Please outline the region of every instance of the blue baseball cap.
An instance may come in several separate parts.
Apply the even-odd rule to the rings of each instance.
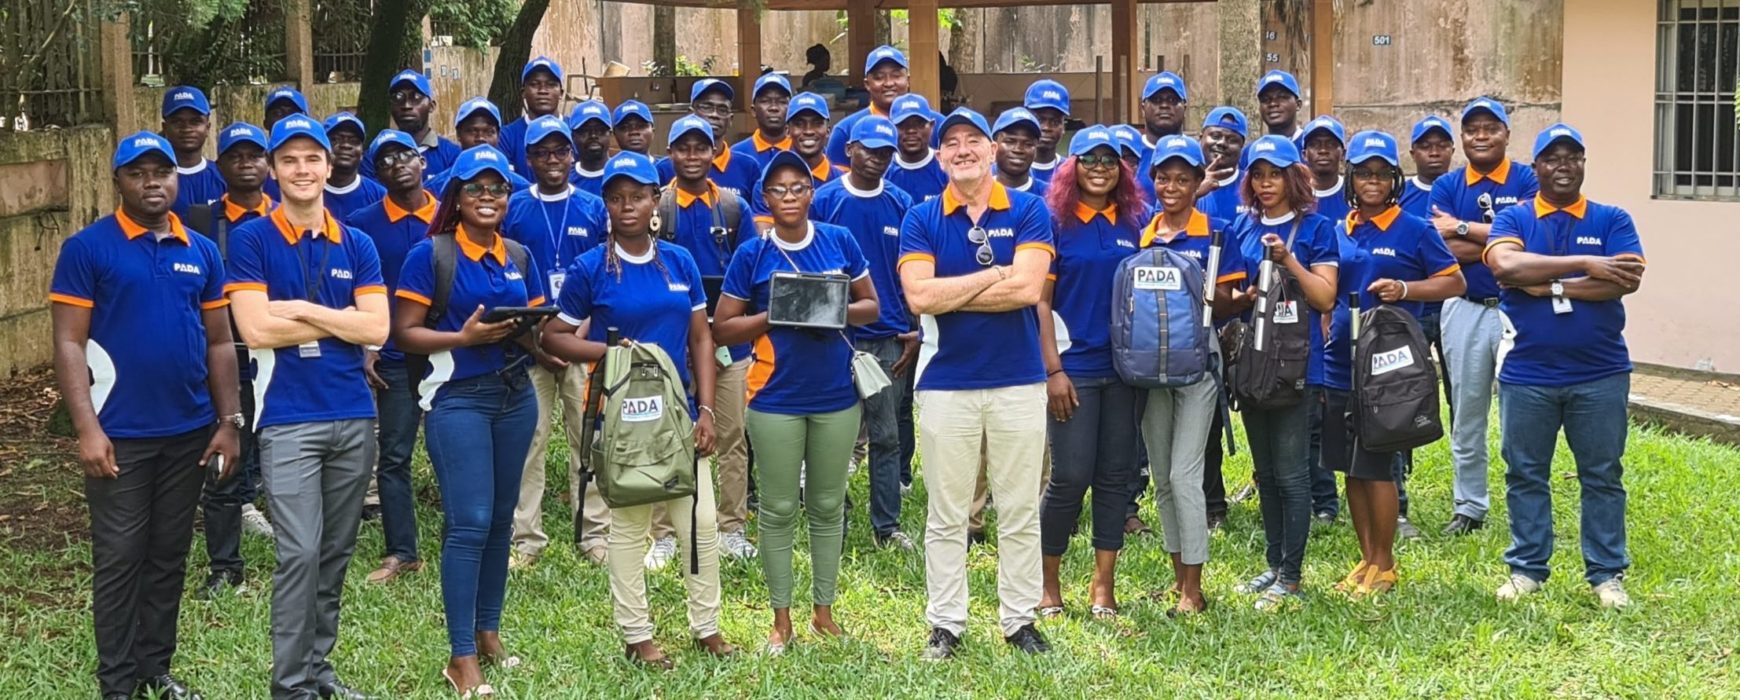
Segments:
[[[1345,147],[1347,146],[1346,129],[1340,122],[1332,116],[1324,115],[1317,117],[1305,125],[1299,135],[1297,145],[1302,149],[1304,145],[1316,131],[1326,131]]]
[[[340,126],[350,126],[355,128],[360,135],[366,135],[366,128],[360,119],[350,112],[346,111],[340,111],[328,117],[323,123],[323,127],[329,136]]]
[[[640,101],[631,99],[619,104],[612,113],[611,128],[616,128],[627,117],[634,116],[646,121],[650,126],[653,122],[649,107]]]
[[[658,185],[659,177],[654,163],[648,156],[624,150],[615,155],[606,163],[601,187],[608,187],[612,181],[619,177],[625,177],[643,185]]]
[[[1297,98],[1302,97],[1298,81],[1291,73],[1281,70],[1270,70],[1258,82],[1256,93],[1259,98],[1262,92],[1267,88],[1274,86],[1279,86],[1291,93]]]
[[[549,72],[559,84],[564,80],[564,74],[560,65],[555,60],[541,55],[529,61],[523,68],[520,77],[522,84],[535,72],[541,70]]]
[[[873,115],[867,115],[856,122],[850,132],[847,143],[851,144],[856,143],[868,148],[896,148],[898,136],[892,121],[884,117]]]
[[[682,117],[673,122],[668,133],[667,146],[674,145],[680,138],[689,133],[698,131],[705,136],[708,143],[713,144],[717,142],[710,124],[696,115],[690,114]]]
[[[1265,161],[1279,168],[1288,168],[1300,162],[1299,150],[1291,139],[1284,136],[1271,134],[1259,138],[1246,147],[1241,158],[1241,170],[1246,170],[1257,161]]]
[[[1149,167],[1156,170],[1165,161],[1176,158],[1181,159],[1191,166],[1199,169],[1205,164],[1205,156],[1199,141],[1179,134],[1174,134],[1163,138],[1156,144]]]
[[[1417,143],[1428,134],[1435,130],[1440,132],[1454,143],[1454,136],[1452,125],[1444,118],[1434,115],[1429,115],[1416,122],[1413,128],[1410,143]]]
[[[1510,124],[1505,107],[1497,101],[1488,97],[1482,96],[1470,102],[1461,112],[1461,121],[1465,123],[1470,117],[1481,112],[1489,113],[1508,128]]]
[[[1348,145],[1349,151],[1348,162],[1355,165],[1363,163],[1373,158],[1379,158],[1394,166],[1399,167],[1399,149],[1395,138],[1386,132],[1375,130],[1365,130],[1355,134]]]
[[[814,177],[808,164],[802,157],[790,150],[778,149],[763,168],[755,186],[757,191],[765,189],[765,183],[769,175],[779,168],[784,167],[795,167],[814,184]]]
[[[406,69],[395,75],[389,83],[389,91],[397,88],[404,84],[408,83],[426,97],[435,98],[429,78],[419,71],[411,69]]]
[[[272,126],[267,151],[273,153],[295,138],[310,138],[327,151],[331,152],[331,145],[323,124],[304,114],[298,114],[281,119]]]
[[[753,85],[751,99],[758,98],[765,89],[772,87],[780,88],[790,97],[794,92],[791,83],[785,75],[777,72],[769,72],[760,76]]]
[[[164,118],[181,109],[191,109],[202,115],[210,115],[211,109],[207,96],[198,87],[188,86],[178,86],[167,90],[163,97],[161,113]]]
[[[893,46],[883,45],[874,50],[867,56],[863,71],[867,74],[873,71],[883,62],[893,62],[903,69],[909,69],[910,65],[905,54]]]
[[[569,129],[578,130],[588,122],[595,120],[603,124],[607,129],[612,127],[611,113],[607,106],[599,100],[588,100],[576,105],[570,115],[568,121]]]
[[[308,103],[304,95],[294,87],[285,84],[272,89],[267,95],[264,102],[264,109],[270,109],[272,105],[281,100],[290,100],[299,112],[305,113],[309,111]]]
[[[958,107],[946,117],[935,131],[933,138],[939,142],[953,127],[960,125],[968,125],[978,130],[987,137],[991,136],[993,132],[983,115],[967,107]]]
[[[788,121],[796,119],[799,115],[805,112],[813,113],[825,120],[831,119],[826,100],[822,97],[812,92],[803,92],[794,96],[789,105],[787,115]]]
[[[1066,116],[1070,115],[1070,96],[1068,90],[1060,83],[1054,80],[1044,79],[1035,82],[1028,88],[1024,96],[1023,106],[1030,110],[1035,111],[1044,108],[1056,109]]]
[[[419,149],[416,142],[408,133],[395,129],[385,129],[379,132],[368,148],[366,156],[370,163],[376,161],[382,150],[389,145],[396,145],[416,153]]]
[[[1169,71],[1165,71],[1150,77],[1145,83],[1141,99],[1146,100],[1163,90],[1170,90],[1176,94],[1181,101],[1188,101],[1188,94],[1184,79],[1176,73]]]
[[[1554,144],[1563,141],[1568,141],[1574,144],[1581,150],[1586,150],[1584,138],[1578,130],[1565,123],[1561,122],[1552,125],[1543,130],[1536,138],[1532,154],[1532,159],[1539,159],[1544,152]]]
[[[560,118],[553,115],[544,115],[533,120],[528,124],[524,140],[523,148],[527,150],[551,136],[558,136],[572,148],[574,139],[566,122]]]
[[[1149,150],[1140,132],[1132,126],[1125,124],[1119,124],[1112,127],[1111,130],[1122,154],[1132,155],[1140,159],[1145,159]]]
[[[705,78],[695,82],[691,88],[690,95],[691,102],[696,101],[708,91],[722,91],[728,101],[735,99],[735,92],[731,84],[723,80],[712,78]]]
[[[493,118],[498,128],[502,126],[502,118],[499,108],[487,99],[482,97],[473,97],[461,104],[454,118],[455,128],[478,111],[484,111]]]
[[[903,123],[910,118],[920,118],[929,123],[934,123],[942,116],[932,110],[928,100],[923,96],[913,92],[895,99],[891,106],[891,113],[890,120],[897,125]]]
[[[146,131],[141,131],[119,140],[112,162],[112,170],[116,170],[153,153],[160,155],[173,165],[176,161],[172,147],[166,139],[158,134]]]
[[[1212,109],[1205,118],[1202,125],[1204,129],[1211,127],[1223,128],[1235,132],[1242,138],[1248,138],[1248,121],[1246,115],[1236,107],[1222,106]]]
[[[991,132],[993,136],[1017,125],[1025,124],[1033,129],[1036,134],[1040,129],[1037,117],[1030,111],[1023,107],[1012,107],[999,115]]]
[[[470,181],[486,171],[492,171],[505,181],[510,180],[510,168],[507,157],[493,146],[479,145],[461,152],[454,162],[448,187],[453,188],[459,183]]]
[[[1121,148],[1116,135],[1111,128],[1101,125],[1093,125],[1076,133],[1072,138],[1068,151],[1070,156],[1077,156],[1088,153],[1099,147],[1108,147],[1121,156]]]
[[[266,134],[260,127],[244,122],[236,122],[225,127],[219,132],[217,152],[220,156],[234,146],[243,143],[251,143],[265,150],[268,142]]]

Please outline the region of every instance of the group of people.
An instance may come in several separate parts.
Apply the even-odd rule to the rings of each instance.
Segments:
[[[540,56],[521,73],[525,117],[504,125],[499,108],[477,97],[459,107],[451,142],[428,123],[437,98],[426,76],[406,70],[390,82],[393,127],[374,134],[348,112],[317,119],[292,87],[269,92],[262,126],[237,121],[218,130],[215,163],[204,159],[212,108],[195,87],[165,92],[162,131],[121,138],[112,161],[120,208],[65,241],[51,287],[57,377],[76,428],[91,514],[97,677],[105,698],[198,696],[169,671],[195,507],[203,498],[213,593],[242,582],[238,541],[243,509],[263,490],[278,551],[271,604],[273,698],[367,698],[333,671],[341,593],[373,475],[386,547],[370,582],[387,583],[421,568],[409,470],[420,425],[442,498],[441,584],[451,652],[442,674],[462,698],[494,695],[484,671],[519,664],[499,635],[510,568],[534,566],[544,548],[545,448],[558,404],[573,446],[582,443],[588,366],[605,357],[609,330],[667,353],[687,389],[698,461],[694,496],[614,510],[581,482],[577,448],[568,460],[579,551],[606,570],[627,659],[660,669],[673,663],[654,642],[645,571],[682,561],[690,633],[708,654],[735,653],[720,632],[720,555],[761,560],[773,613],[765,651],[778,655],[795,641],[793,543],[800,520],[809,530],[811,633],[845,635],[835,610],[850,469],[867,443],[872,541],[893,552],[917,548],[898,523],[916,449],[925,485],[926,659],[954,656],[968,624],[967,548],[987,539],[984,510],[995,502],[1000,631],[1021,652],[1048,651],[1040,620],[1069,612],[1059,573],[1091,489],[1091,616],[1118,616],[1116,562],[1150,481],[1173,571],[1171,616],[1202,613],[1210,531],[1226,522],[1220,382],[1148,390],[1125,383],[1113,367],[1113,277],[1125,257],[1162,246],[1204,267],[1217,324],[1252,313],[1258,276],[1283,269],[1303,293],[1286,317],[1311,329],[1305,400],[1283,408],[1241,408],[1261,511],[1267,566],[1236,589],[1265,611],[1299,604],[1308,529],[1340,510],[1335,471],[1344,474],[1358,561],[1336,588],[1354,596],[1382,595],[1400,583],[1393,539],[1409,529],[1403,485],[1412,456],[1365,450],[1350,428],[1354,311],[1387,303],[1416,316],[1444,363],[1456,473],[1453,535],[1477,530],[1487,518],[1486,418],[1497,379],[1511,534],[1503,601],[1540,590],[1554,544],[1548,470],[1561,428],[1578,463],[1586,577],[1604,607],[1627,605],[1623,470],[1629,368],[1621,297],[1639,288],[1645,259],[1628,215],[1582,196],[1586,145],[1574,127],[1557,123],[1535,138],[1532,168],[1509,160],[1506,108],[1488,97],[1471,101],[1456,121],[1428,115],[1405,142],[1417,172],[1404,175],[1401,141],[1376,129],[1352,133],[1328,114],[1300,124],[1300,88],[1291,74],[1273,70],[1258,85],[1262,133],[1236,107],[1214,107],[1191,134],[1185,80],[1171,72],[1152,76],[1141,94],[1142,127],[1088,125],[1069,134],[1070,94],[1046,79],[993,121],[965,107],[942,116],[909,90],[906,56],[885,45],[866,59],[867,107],[835,120],[825,99],[764,73],[743,97],[757,126],[736,144],[726,140],[738,96],[729,82],[701,79],[654,161],[652,116],[645,104],[581,101],[565,119],[562,68]],[[849,279],[843,333],[770,323],[772,280],[794,271]],[[854,384],[854,353],[868,353],[894,382],[865,399]],[[492,320],[489,310],[544,306],[557,313],[539,324]],[[760,549],[745,535],[753,461]],[[1457,138],[1468,164],[1450,168]]]

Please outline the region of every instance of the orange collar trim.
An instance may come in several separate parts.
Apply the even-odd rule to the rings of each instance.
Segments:
[[[1513,162],[1506,156],[1498,166],[1488,173],[1479,173],[1470,165],[1465,172],[1465,183],[1470,186],[1478,183],[1483,179],[1488,179],[1499,185],[1506,184]]]
[[[480,262],[486,253],[495,258],[498,264],[505,265],[507,261],[507,251],[501,235],[497,233],[492,233],[492,245],[487,248],[477,245],[466,232],[463,223],[457,225],[455,235],[462,252],[466,257],[474,262]]]
[[[765,152],[771,149],[778,149],[789,150],[792,146],[792,138],[788,133],[782,141],[776,143],[765,140],[760,129],[756,129],[752,134],[752,142],[755,149],[758,153]]]
[[[397,223],[407,216],[413,216],[426,224],[431,223],[438,205],[436,198],[430,191],[424,190],[426,198],[425,204],[420,208],[414,211],[408,211],[400,207],[390,196],[383,199],[385,212],[390,223]]]
[[[1111,225],[1117,225],[1117,208],[1116,203],[1109,203],[1106,209],[1100,210],[1078,202],[1075,215],[1081,223],[1086,224],[1091,222],[1095,216],[1104,216]]]
[[[717,185],[710,180],[706,181],[707,185],[706,191],[700,194],[693,194],[677,186],[674,178],[669,187],[675,192],[676,202],[679,208],[687,208],[691,206],[698,200],[706,204],[710,207],[716,206],[721,197],[720,191]]]
[[[115,214],[117,220],[124,234],[128,240],[133,240],[146,233],[149,229],[132,220],[124,211],[118,208]],[[178,216],[172,212],[168,212],[166,216],[170,227],[171,235],[185,244],[190,244],[188,235],[184,226]]]
[[[284,208],[280,207],[273,210],[268,217],[273,223],[289,245],[295,245],[301,240],[301,233],[294,228],[287,218]],[[324,235],[334,243],[342,243],[342,229],[328,211],[323,210],[322,214],[324,221],[323,228],[319,233]]]
[[[1557,212],[1564,212],[1578,219],[1582,219],[1586,217],[1588,201],[1585,196],[1580,195],[1577,201],[1567,207],[1559,208],[1553,206],[1537,195],[1534,206],[1537,218],[1543,218],[1550,214]]]
[[[1211,234],[1209,216],[1200,210],[1192,210],[1190,217],[1183,230],[1187,237],[1205,237]],[[1139,246],[1146,247],[1156,240],[1162,232],[1160,228],[1164,214],[1160,213],[1155,215],[1140,237]]]
[[[1369,220],[1373,224],[1381,231],[1387,232],[1401,213],[1399,206],[1392,205],[1389,209]],[[1361,222],[1358,211],[1350,211],[1347,217],[1347,223],[1346,230],[1351,236],[1355,228]]]
[[[268,215],[272,207],[272,201],[269,195],[261,194],[261,202],[255,207],[250,209],[234,203],[227,193],[222,198],[224,205],[224,214],[227,219],[232,222],[239,220],[243,215],[251,212],[260,217]]]
[[[991,191],[988,198],[988,205],[990,209],[1000,211],[1009,209],[1011,205],[1009,195],[1005,186],[999,182],[993,181]],[[950,183],[942,194],[942,207],[944,215],[951,215],[965,205],[965,200],[958,194],[954,184]]]

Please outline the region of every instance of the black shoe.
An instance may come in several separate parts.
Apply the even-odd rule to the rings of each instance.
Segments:
[[[373,505],[364,505],[361,511],[361,522],[369,522],[377,520],[381,517],[381,506],[377,504]]]
[[[1217,530],[1224,526],[1227,520],[1227,513],[1212,513],[1207,516],[1207,528],[1212,531]]]
[[[379,696],[369,695],[335,681],[331,683],[320,684],[318,688],[319,697],[323,700],[334,698],[341,700],[377,700]]]
[[[1012,635],[1006,638],[1006,642],[1018,649],[1029,654],[1039,654],[1051,652],[1051,647],[1034,625],[1030,624],[1019,629]]]
[[[174,700],[203,700],[201,695],[170,674],[163,674],[157,676],[141,679],[139,685],[134,694],[135,697]]]
[[[988,538],[983,530],[969,530],[969,546],[979,545],[983,545],[988,542]]]
[[[208,577],[205,583],[199,589],[198,594],[201,599],[210,600],[217,597],[229,588],[241,589],[243,582],[243,574],[239,571],[213,571]]]
[[[1455,514],[1447,526],[1442,530],[1443,534],[1451,536],[1459,536],[1468,534],[1484,527],[1484,521],[1461,514]]]
[[[940,628],[932,628],[923,657],[927,660],[943,660],[951,658],[955,655],[956,648],[961,642],[960,638],[944,629]]]

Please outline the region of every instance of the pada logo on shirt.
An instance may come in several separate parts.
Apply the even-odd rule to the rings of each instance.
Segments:
[[[891,226],[883,226],[883,232],[885,235],[897,237],[900,235],[900,231],[899,227]]]
[[[588,227],[580,226],[569,226],[566,233],[568,236],[581,237],[589,237],[589,231]]]
[[[506,280],[513,281],[520,281],[524,279],[522,274],[516,270],[507,271],[504,276]]]
[[[1409,348],[1404,346],[1394,350],[1376,353],[1372,356],[1370,376],[1376,376],[1414,365],[1414,359]]]
[[[184,273],[197,275],[202,273],[200,269],[196,264],[181,262],[175,262],[173,265],[173,271],[180,273]]]
[[[655,396],[636,398],[631,397],[624,400],[621,411],[621,421],[626,422],[646,422],[658,420],[662,417],[664,410],[663,396]]]
[[[668,285],[668,290],[672,292],[677,292],[686,293],[691,290],[689,284],[678,282],[670,282]]]
[[[1603,245],[1603,241],[1600,237],[1586,236],[1577,236],[1576,243],[1580,245],[1601,246]]]
[[[1127,240],[1121,239],[1117,239],[1116,244],[1120,247],[1134,249],[1137,247],[1133,242]]]
[[[1379,255],[1391,257],[1396,257],[1396,252],[1394,248],[1386,247],[1376,247],[1371,250],[1373,255]]]
[[[991,238],[1013,238],[1015,234],[1012,228],[1003,227],[1001,228],[994,228],[987,230],[987,236]]]
[[[352,280],[353,278],[352,270],[340,268],[332,268],[330,271],[330,276],[335,279],[348,280]]]

